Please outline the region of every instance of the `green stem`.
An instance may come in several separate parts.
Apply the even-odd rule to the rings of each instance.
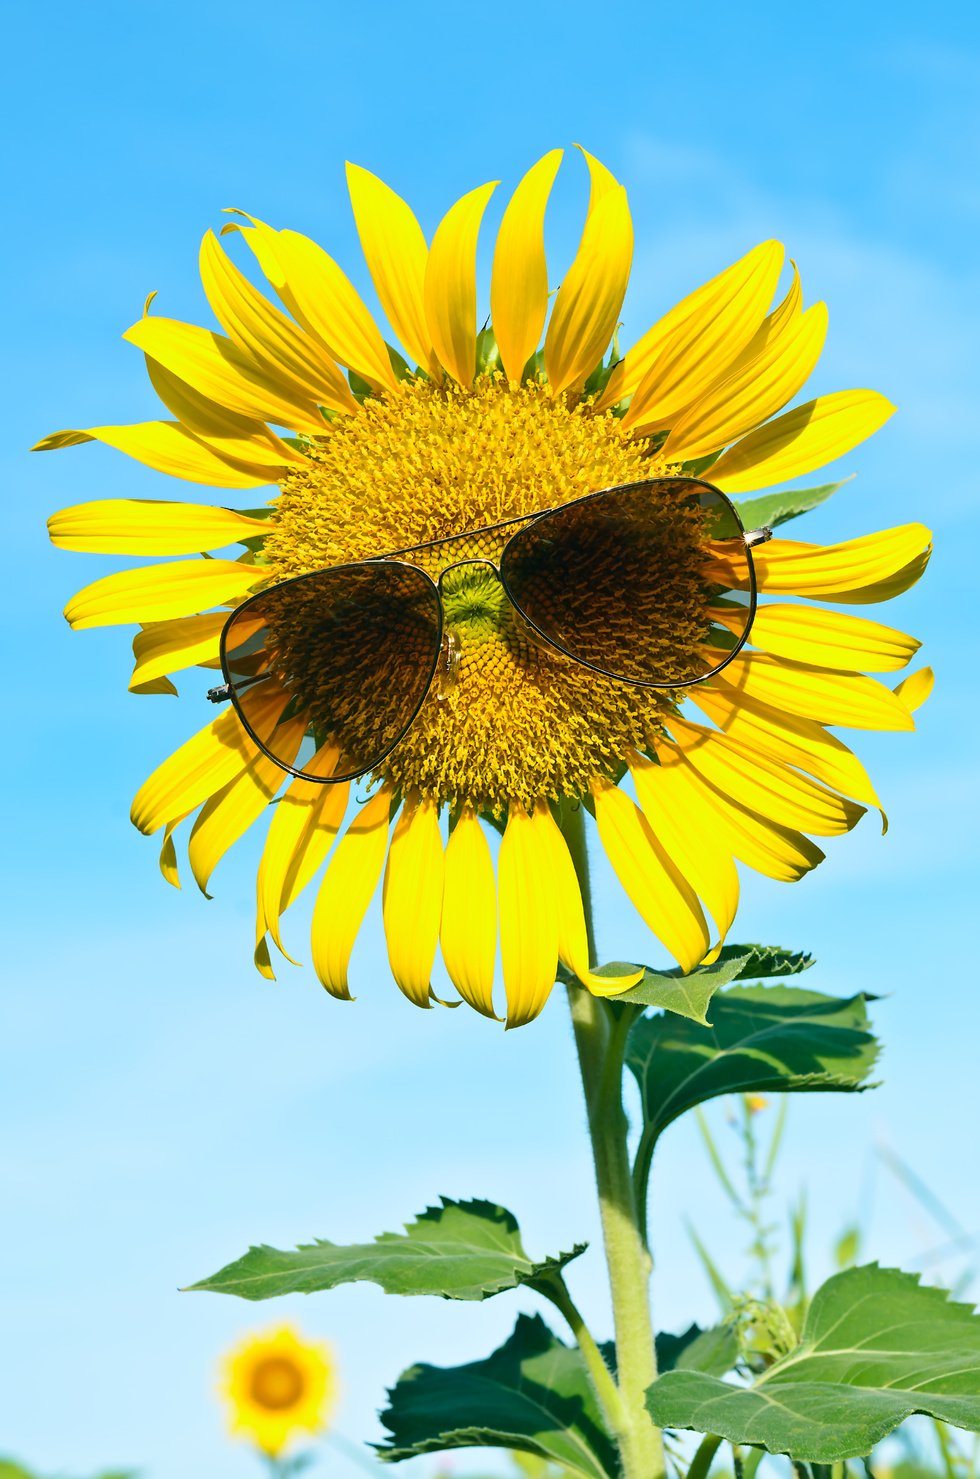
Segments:
[[[601,1352],[583,1317],[574,1302],[560,1273],[546,1288],[541,1290],[564,1316],[579,1347],[608,1422],[616,1432],[624,1426],[625,1414],[621,1394]]]
[[[709,1434],[704,1436],[692,1460],[686,1479],[705,1479],[722,1440],[719,1436]]]
[[[627,1142],[628,1124],[622,1098],[622,1079],[627,1035],[636,1010],[623,1004],[616,1006],[574,985],[567,988],[586,1104],[612,1301],[621,1414],[616,1430],[622,1461],[623,1479],[656,1479],[664,1473],[663,1441],[645,1406],[645,1394],[657,1374],[649,1295],[651,1260],[640,1233]],[[591,895],[582,810],[566,812],[562,828],[575,866],[583,898],[590,952],[594,959]]]

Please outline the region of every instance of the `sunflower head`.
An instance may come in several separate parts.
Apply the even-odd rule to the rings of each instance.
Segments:
[[[336,1364],[329,1345],[305,1341],[293,1327],[287,1325],[247,1336],[227,1354],[222,1361],[220,1391],[227,1405],[229,1427],[233,1434],[247,1438],[266,1455],[277,1457],[296,1436],[320,1434],[327,1426],[337,1400]]]
[[[254,825],[266,825],[257,889],[255,962],[270,977],[283,914],[314,881],[312,964],[329,993],[348,1000],[350,952],[373,895],[381,885],[389,960],[396,983],[416,1006],[430,1007],[437,950],[460,997],[486,1016],[499,1014],[493,986],[499,946],[508,1025],[529,1021],[546,1001],[560,961],[594,992],[624,991],[636,978],[593,975],[579,885],[560,825],[569,807],[586,808],[625,891],[660,944],[687,971],[720,947],[736,915],[741,865],[792,882],[823,859],[819,839],[848,831],[878,795],[837,728],[908,730],[928,679],[914,676],[893,689],[873,676],[903,668],[919,643],[862,611],[909,588],[926,566],[930,535],[919,523],[824,547],[776,537],[755,558],[760,603],[748,643],[725,668],[691,687],[643,688],[608,677],[529,637],[491,566],[501,553],[472,532],[559,508],[600,489],[643,482],[661,498],[659,547],[642,551],[646,585],[626,567],[638,548],[611,554],[601,581],[621,580],[623,634],[604,617],[606,640],[627,650],[630,629],[657,643],[666,674],[689,672],[707,637],[742,619],[727,598],[748,588],[745,562],[704,564],[705,550],[672,508],[666,477],[705,478],[726,496],[779,486],[847,453],[886,421],[893,408],[881,394],[857,388],[793,404],[818,360],[828,325],[824,304],[804,306],[801,283],[777,242],[764,241],[667,311],[623,354],[616,339],[632,261],[633,228],[625,189],[587,153],[590,189],[578,251],[558,270],[545,257],[542,222],[562,154],[555,150],[529,169],[501,214],[489,287],[490,321],[477,327],[476,240],[495,185],[480,186],[452,206],[428,242],[409,205],[367,170],[348,168],[351,201],[370,276],[392,332],[380,328],[338,263],[306,236],[234,212],[231,255],[211,231],[201,245],[201,279],[219,330],[174,321],[149,311],[128,331],[170,416],[154,422],[56,432],[41,449],[98,440],[187,482],[243,490],[275,485],[266,505],[241,511],[197,503],[112,500],[64,510],[49,521],[54,542],[71,550],[177,557],[106,577],[80,591],[65,612],[74,627],[136,621],[134,692],[174,694],[173,674],[218,666],[219,637],[232,608],[298,577],[435,541],[459,540],[459,564],[438,586],[452,669],[438,672],[401,739],[391,711],[410,689],[396,621],[359,646],[350,631],[324,643],[319,612],[282,602],[275,625],[276,664],[246,645],[240,672],[254,682],[255,723],[224,711],[157,768],[134,799],[133,820],[143,832],[163,831],[162,871],[178,882],[175,829],[187,825],[190,870],[203,891],[219,859]],[[370,785],[327,784],[352,736],[379,757]],[[339,685],[329,663],[346,641],[357,657]],[[282,685],[283,666],[307,674],[303,704]],[[577,596],[583,629],[597,623],[586,583]],[[290,766],[303,754],[301,778],[289,776],[262,747]]]

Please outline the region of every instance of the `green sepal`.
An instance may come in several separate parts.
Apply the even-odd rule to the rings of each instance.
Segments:
[[[398,380],[407,380],[413,378],[413,372],[410,365],[396,348],[386,341],[385,346],[391,366]]]
[[[487,1359],[452,1368],[420,1364],[407,1369],[389,1393],[389,1405],[380,1417],[389,1434],[386,1445],[377,1445],[380,1459],[396,1461],[428,1453],[464,1447],[502,1447],[532,1453],[586,1479],[612,1479],[620,1472],[614,1443],[605,1426],[584,1362],[577,1348],[565,1346],[539,1317],[519,1316],[511,1337]]]
[[[719,459],[721,455],[721,449],[698,458],[683,462],[680,467],[683,475],[704,479],[711,468]]]
[[[522,384],[531,383],[544,383],[547,379],[544,363],[544,353],[543,348],[539,348],[529,357],[522,371]]]
[[[631,1030],[625,1058],[639,1085],[644,1117],[644,1137],[652,1143],[679,1115],[712,1098],[729,1093],[807,1091],[859,1091],[865,1087],[880,1048],[868,1025],[865,993],[839,999],[798,987],[779,985],[743,985],[720,992],[712,1001],[710,1029],[672,1014],[638,1018]]]
[[[685,974],[678,966],[661,972],[645,967],[643,978],[635,987],[610,999],[617,1003],[627,1003],[662,1009],[707,1026],[707,1013],[713,996],[722,987],[742,977],[765,977],[795,974],[807,968],[813,961],[809,955],[773,947],[749,944],[724,946],[714,964],[700,966]],[[622,976],[637,968],[623,962],[614,962],[597,968],[594,974],[607,977]],[[575,979],[560,972],[560,979]]]
[[[746,531],[764,527],[773,528],[816,508],[853,478],[849,477],[838,482],[806,489],[775,493],[748,500],[734,502]]]
[[[506,1209],[484,1200],[459,1202],[443,1198],[439,1207],[430,1207],[399,1233],[384,1233],[370,1243],[342,1245],[320,1240],[287,1252],[264,1245],[251,1247],[244,1256],[189,1289],[229,1294],[255,1301],[297,1292],[314,1293],[361,1280],[376,1283],[388,1294],[431,1295],[460,1300],[481,1300],[525,1284],[545,1291],[562,1269],[588,1246],[581,1243],[568,1252],[535,1263],[523,1249],[517,1220]]]
[[[476,371],[477,375],[490,373],[501,370],[499,351],[493,327],[489,323],[478,332],[476,342]]]
[[[668,1371],[647,1390],[647,1407],[658,1426],[715,1434],[735,1444],[751,1444],[805,1462],[829,1463],[865,1455],[906,1418],[918,1412],[975,1432],[980,1430],[980,1318],[969,1305],[951,1302],[946,1291],[921,1285],[919,1277],[873,1264],[835,1274],[815,1293],[797,1347],[768,1367],[752,1387],[735,1386],[698,1371]]]
[[[352,369],[348,368],[347,375],[351,393],[360,404],[367,398],[377,396],[377,391],[371,383]]]

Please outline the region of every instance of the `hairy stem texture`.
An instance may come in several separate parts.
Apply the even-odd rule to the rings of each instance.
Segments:
[[[624,1479],[656,1479],[664,1473],[663,1441],[645,1406],[645,1392],[657,1375],[649,1292],[651,1261],[639,1228],[627,1141],[628,1121],[623,1104],[622,1085],[626,1039],[635,1008],[603,1001],[574,985],[567,988],[585,1096],[614,1317],[618,1385],[621,1401],[616,1432],[621,1454]],[[591,904],[582,812],[570,812],[562,826],[579,876],[592,945]]]

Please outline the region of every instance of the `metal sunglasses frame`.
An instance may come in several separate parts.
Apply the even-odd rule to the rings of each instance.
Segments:
[[[225,685],[207,690],[207,698],[216,704],[230,699],[245,731],[262,752],[284,771],[298,778],[328,784],[352,780],[374,770],[393,751],[409,731],[430,694],[442,656],[445,631],[442,582],[450,572],[468,565],[483,565],[494,571],[510,604],[541,641],[591,671],[630,687],[667,690],[692,687],[717,675],[736,657],[748,640],[757,610],[757,581],[751,550],[773,536],[768,526],[746,532],[736,506],[721,490],[701,479],[681,475],[632,482],[600,489],[564,504],[529,515],[517,515],[497,523],[390,551],[360,561],[348,562],[295,576],[253,594],[230,614],[222,630],[218,649]],[[529,616],[511,591],[505,572],[506,553],[525,531],[572,509],[617,493],[631,492],[663,483],[683,484],[685,489],[714,494],[727,508],[744,540],[749,583],[748,618],[743,632],[718,666],[691,680],[669,682],[631,679],[587,661],[543,631]],[[226,642],[235,621],[252,606],[276,590],[329,573],[334,574],[382,563],[396,565],[421,577],[431,586],[435,606],[437,633],[434,657],[417,705],[391,744],[364,767],[331,776],[315,775],[284,762],[270,750],[251,725],[237,699],[237,693],[262,681],[263,674],[236,681],[231,675]],[[484,556],[451,561],[434,576],[422,567],[400,558],[517,525],[522,525],[503,545],[496,562]]]

